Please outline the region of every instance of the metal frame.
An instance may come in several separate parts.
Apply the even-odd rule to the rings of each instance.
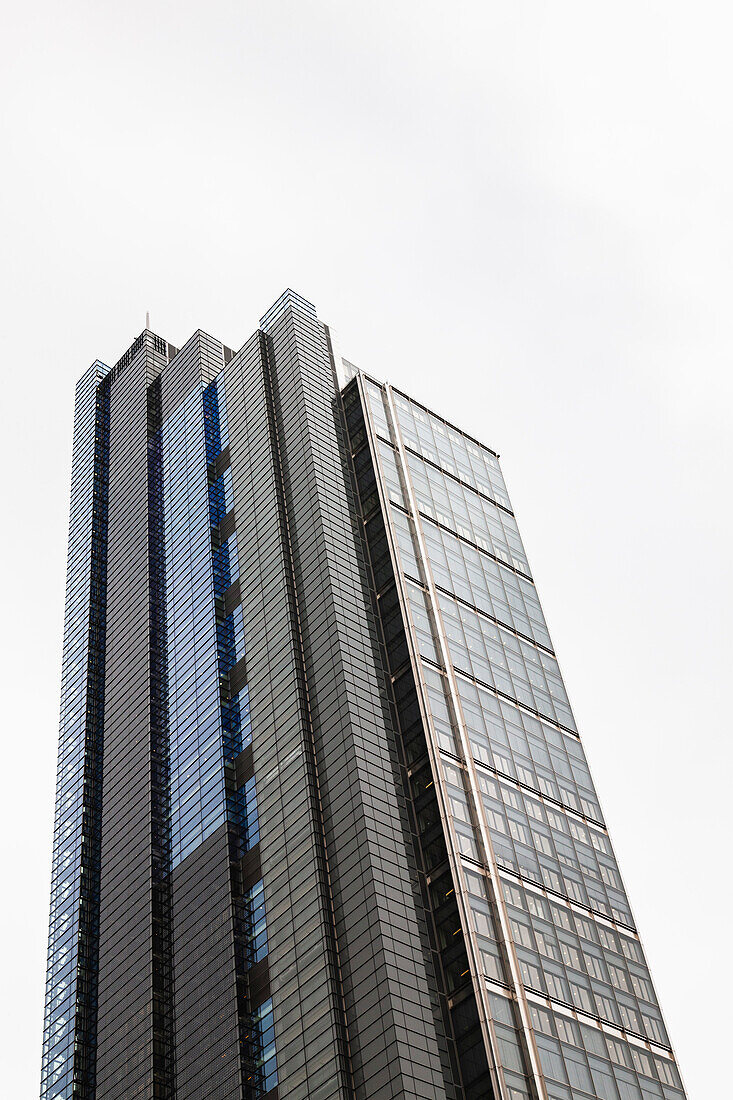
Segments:
[[[531,1077],[540,1100],[548,1100],[528,1006],[499,877],[499,869],[493,850],[467,731],[434,581],[425,544],[421,521],[405,455],[405,448],[395,408],[391,387],[387,385],[384,390],[401,472],[413,521],[418,547],[418,559],[423,571],[437,636],[435,640],[444,666],[452,706],[456,721],[456,730],[467,778],[471,807],[482,845],[486,870],[495,909],[499,916],[500,930],[520,1018],[530,1064]],[[486,984],[482,970],[477,967],[476,984],[482,985],[482,997],[486,998]]]
[[[480,962],[480,954],[470,908],[466,901],[467,891],[456,833],[447,806],[447,798],[440,761],[440,754],[430,712],[427,690],[422,673],[421,657],[419,653],[396,540],[390,517],[390,502],[385,490],[385,484],[364,377],[359,373],[356,378],[361,401],[368,442],[376,473],[376,482],[398,597],[406,628],[406,637],[426,739],[431,768],[434,777],[437,803],[447,842],[446,846],[453,879],[457,886],[456,901],[464,929],[467,952],[492,1083],[498,1100],[509,1100],[486,984]],[[403,487],[410,500],[412,488],[404,475],[403,459],[400,454]],[[546,1100],[544,1089],[539,1094],[542,1100]],[[390,405],[390,412],[394,420],[394,411]]]

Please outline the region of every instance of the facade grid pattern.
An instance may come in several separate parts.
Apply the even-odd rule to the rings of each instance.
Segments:
[[[77,386],[41,1100],[522,1100],[685,1100],[682,1084],[496,453],[407,396],[359,372],[344,360],[311,303],[287,290],[237,353],[200,330],[179,350],[146,328],[111,370],[96,361]]]
[[[486,881],[498,877],[511,929],[511,948],[517,957],[547,1095],[554,1098],[593,1096],[678,1097],[684,1096],[669,1042],[549,638],[521,544],[513,537],[514,525],[503,525],[504,540],[497,536],[496,512],[512,514],[502,479],[476,478],[476,444],[404,397],[364,379],[365,405],[373,419],[375,462],[383,471],[385,493],[406,580],[405,592],[427,685],[445,782],[481,945],[483,979],[493,987],[506,986],[504,955],[486,898]],[[456,725],[465,728],[478,786],[473,801]],[[478,821],[485,821],[495,869],[489,864]],[[443,661],[438,640],[441,631],[447,641],[449,666]],[[499,469],[494,455],[484,450],[480,464]],[[459,708],[451,707],[449,676],[456,684]],[[489,492],[494,496],[494,512],[486,508]],[[402,430],[411,443],[400,447]]]

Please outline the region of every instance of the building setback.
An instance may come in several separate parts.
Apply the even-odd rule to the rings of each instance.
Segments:
[[[483,1100],[682,1100],[684,1092],[495,453],[404,395],[343,361],[310,302],[287,290],[236,354],[200,330],[179,350],[146,329],[112,369],[96,361],[80,379],[76,396],[61,717],[41,1100]]]

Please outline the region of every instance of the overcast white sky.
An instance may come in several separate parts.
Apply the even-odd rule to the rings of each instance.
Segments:
[[[38,1092],[74,381],[95,357],[114,363],[143,327],[147,308],[155,330],[178,346],[199,326],[237,349],[286,285],[309,297],[338,332],[347,357],[413,394],[498,450],[691,1100],[724,1095],[730,1039],[730,686],[731,264],[731,30],[725,4],[664,2],[351,2],[49,2],[14,4],[3,17],[0,83],[2,427],[5,530],[2,537],[4,722],[0,839],[5,899],[0,910],[4,995],[1,1003],[2,1095],[25,1100]]]

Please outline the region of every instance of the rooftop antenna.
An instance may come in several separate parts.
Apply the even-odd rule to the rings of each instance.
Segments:
[[[146,324],[145,326],[149,331],[150,327],[150,315],[149,311],[146,311]]]

